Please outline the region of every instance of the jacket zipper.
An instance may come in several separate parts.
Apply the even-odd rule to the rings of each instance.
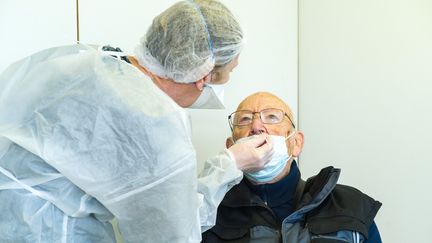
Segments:
[[[267,198],[267,193],[266,188],[264,183],[262,186],[262,187],[264,194],[262,199],[264,204],[260,204],[259,202],[255,202],[254,205],[259,207],[264,208],[269,212],[270,212],[273,217],[274,220],[278,226],[278,229],[280,229],[282,224],[280,223],[279,222],[275,214],[268,205]]]

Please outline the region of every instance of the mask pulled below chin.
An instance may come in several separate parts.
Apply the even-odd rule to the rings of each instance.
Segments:
[[[196,109],[223,109],[225,108],[223,100],[224,100],[224,85],[212,85],[206,84],[203,89],[202,92],[198,98],[189,108]]]

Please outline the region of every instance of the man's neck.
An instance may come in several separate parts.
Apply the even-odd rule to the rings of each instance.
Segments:
[[[246,184],[250,189],[253,193],[260,197],[272,210],[275,214],[280,222],[291,213],[294,209],[296,203],[295,198],[296,190],[301,176],[295,161],[292,162],[290,168],[290,173],[285,176],[277,182],[270,184],[264,184],[258,185],[250,183],[246,178]]]

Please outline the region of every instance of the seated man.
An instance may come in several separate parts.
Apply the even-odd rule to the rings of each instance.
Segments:
[[[382,204],[354,188],[348,186],[336,184],[340,173],[340,169],[329,167],[322,169],[320,173],[306,181],[302,180],[295,158],[299,155],[302,149],[304,138],[303,133],[295,130],[291,111],[287,105],[279,98],[269,93],[255,93],[241,102],[236,111],[229,116],[230,125],[232,130],[232,138],[227,139],[227,148],[234,143],[239,143],[253,136],[264,133],[270,135],[274,148],[274,153],[271,161],[258,171],[248,171],[243,169],[244,177],[240,184],[233,187],[226,195],[218,208],[216,225],[203,234],[203,242],[285,242],[290,243],[305,242],[322,243],[351,242],[365,242],[372,243],[381,242],[380,234],[374,222],[374,218]]]

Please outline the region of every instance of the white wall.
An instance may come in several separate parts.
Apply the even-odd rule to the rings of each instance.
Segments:
[[[13,62],[33,53],[49,47],[74,43],[76,37],[75,2],[70,0],[40,0],[36,1],[22,0],[0,0],[0,46],[1,50],[0,61],[0,73]]]
[[[135,0],[120,1],[114,0],[80,0],[80,30],[81,42],[100,45],[110,45],[114,47],[119,47],[124,51],[131,53],[139,42],[140,38],[145,34],[152,21],[153,17],[157,15],[177,1],[173,0],[155,0],[151,1]]]
[[[415,242],[430,242],[428,233],[432,226],[429,219],[432,215],[432,196],[430,192],[430,172],[432,168],[432,159],[430,155],[432,140],[432,2],[428,0],[401,0],[395,1],[373,0],[354,1],[350,0],[334,0],[320,1],[302,0],[299,7],[299,94],[300,128],[305,134],[305,146],[301,159],[301,168],[305,177],[315,174],[319,168],[330,165],[342,168],[341,182],[355,186],[365,192],[381,201],[383,205],[376,220],[380,229],[384,242],[398,243]]]

